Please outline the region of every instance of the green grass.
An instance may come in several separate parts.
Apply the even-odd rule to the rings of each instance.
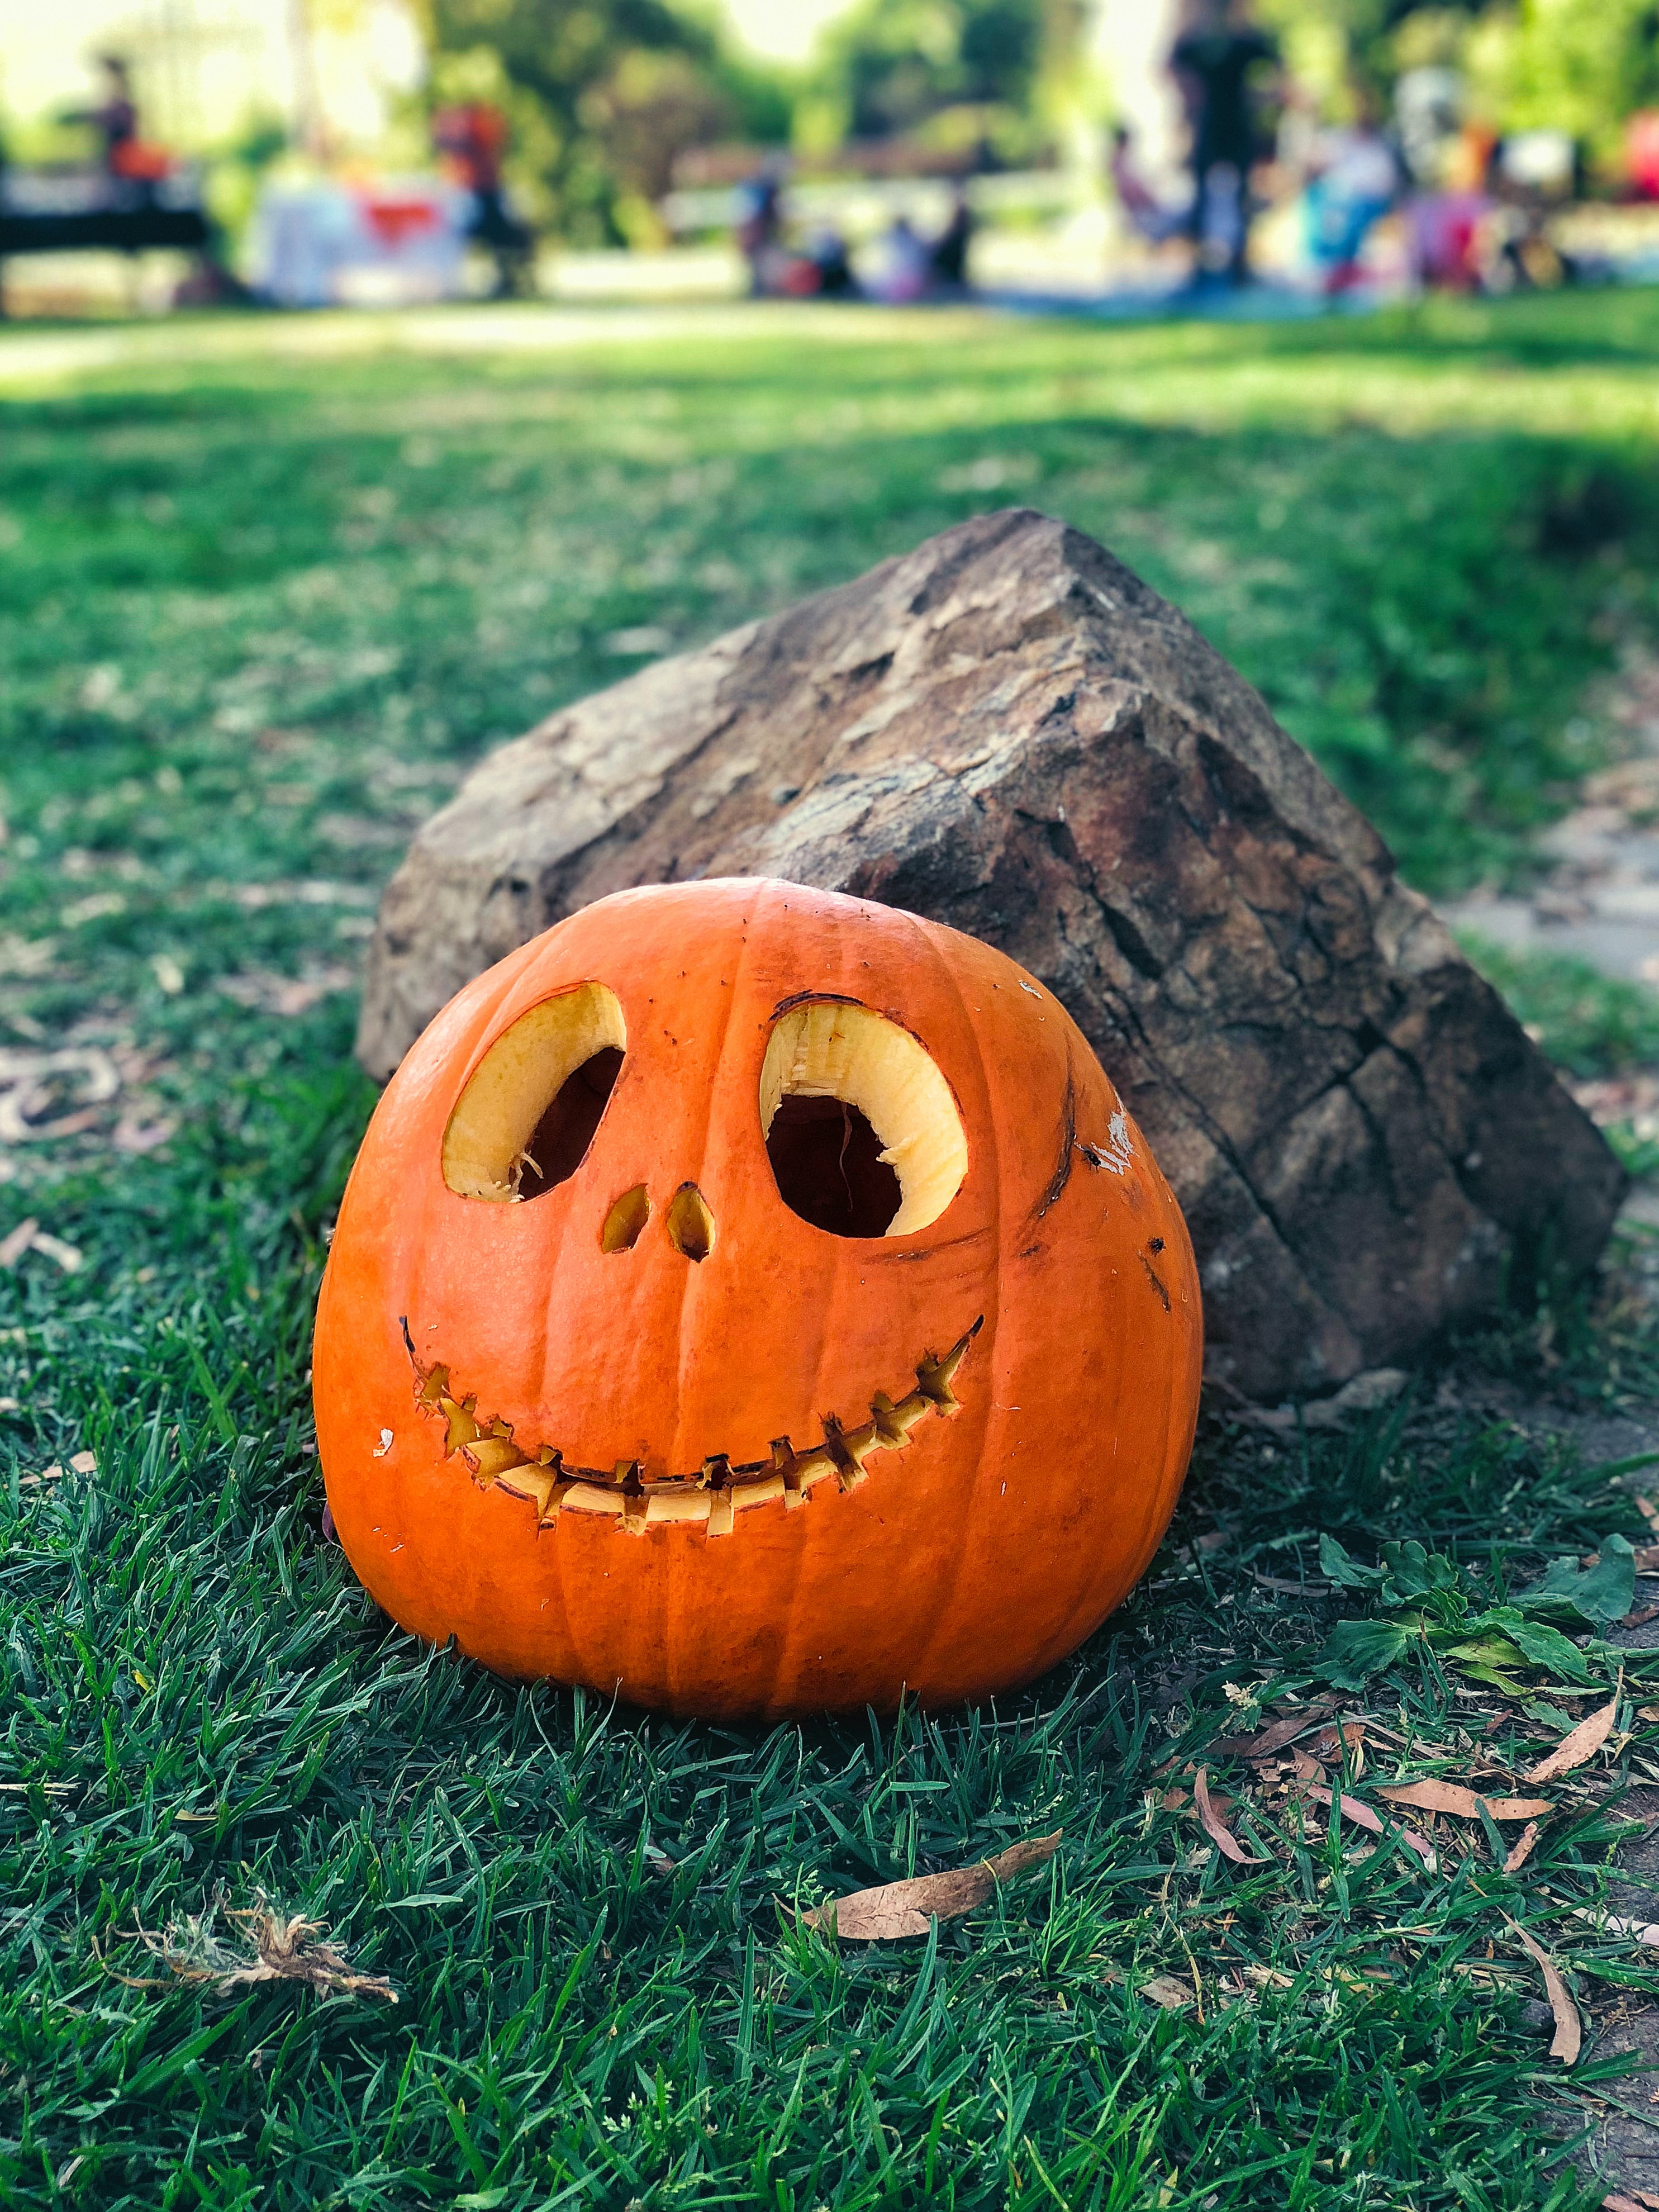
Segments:
[[[0,1230],[31,1215],[85,1255],[78,1273],[31,1251],[0,1286],[0,2201],[21,2206],[965,2206],[1564,2208],[1584,2201],[1567,2148],[1594,2093],[1638,2098],[1588,2061],[1565,2081],[1518,2012],[1540,1985],[1510,1926],[1534,1927],[1594,2014],[1656,1985],[1640,1954],[1587,1918],[1620,1826],[1604,1781],[1656,1757],[1633,1671],[1612,1769],[1576,1790],[1518,1877],[1500,1875],[1489,1835],[1443,1836],[1440,1869],[1259,1797],[1239,1821],[1273,1864],[1231,1869],[1164,1795],[1249,1697],[1300,1690],[1338,1603],[1263,1587],[1316,1576],[1322,1528],[1356,1553],[1412,1536],[1456,1554],[1489,1595],[1637,1521],[1604,1471],[1450,1413],[1378,1418],[1346,1442],[1207,1428],[1180,1522],[1147,1584],[1067,1668],[995,1711],[748,1734],[648,1723],[565,1691],[509,1687],[392,1631],[325,1540],[304,1376],[323,1236],[373,1095],[349,1065],[350,967],[399,842],[484,745],[635,664],[615,633],[648,625],[686,642],[857,570],[975,508],[1023,497],[1090,528],[1185,605],[1388,829],[1419,883],[1525,872],[1532,833],[1605,745],[1585,689],[1651,614],[1659,301],[1614,296],[1258,331],[1102,329],[924,317],[657,316],[583,344],[508,343],[535,320],[316,321],[0,337],[1,1050],[75,1046],[118,1057],[126,1088],[94,1127],[9,1151]],[[223,1998],[167,1979],[131,1932],[255,1902],[326,1917],[355,1965],[392,1976],[398,2005],[259,1986]],[[1063,1825],[1057,1862],[926,1943],[837,1954],[793,1925],[789,1901],[966,1859]],[[1371,1771],[1532,1756],[1583,1703],[1544,1684],[1510,1704],[1423,1658],[1388,1676],[1364,1708],[1418,1751],[1373,1743]],[[1613,1399],[1652,1353],[1571,1303],[1502,1340],[1515,1369]],[[1198,1974],[1205,2017],[1147,2000],[1149,1978]],[[23,1481],[90,1448],[96,1474]]]
[[[1578,1079],[1607,1076],[1635,1063],[1650,1064],[1659,1059],[1659,999],[1642,986],[1605,975],[1579,957],[1546,951],[1511,950],[1492,945],[1469,932],[1465,949],[1556,1065]]]

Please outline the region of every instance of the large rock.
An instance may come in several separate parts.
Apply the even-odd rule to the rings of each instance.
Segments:
[[[969,521],[846,586],[634,676],[495,750],[422,831],[387,890],[373,949],[358,1049],[372,1073],[387,1074],[433,1013],[471,976],[562,915],[621,886],[709,874],[763,873],[875,897],[954,925],[1002,947],[1061,997],[1125,1095],[1187,1210],[1203,1273],[1212,1375],[1255,1397],[1325,1387],[1408,1353],[1447,1323],[1481,1315],[1545,1263],[1579,1271],[1594,1261],[1611,1225],[1623,1178],[1601,1139],[1420,897],[1400,884],[1382,842],[1188,623],[1091,539],[1032,512],[1014,510]]]

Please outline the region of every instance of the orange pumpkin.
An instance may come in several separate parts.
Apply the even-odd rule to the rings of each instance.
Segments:
[[[343,1203],[319,1301],[314,1362],[318,1434],[331,1508],[347,1553],[372,1595],[404,1626],[514,1676],[550,1675],[678,1713],[732,1717],[959,1700],[1028,1681],[1088,1636],[1144,1571],[1171,1513],[1192,1444],[1200,1365],[1200,1308],[1191,1249],[1177,1204],[1082,1035],[1056,1000],[1004,956],[956,932],[874,903],[766,880],[731,879],[625,891],[574,915],[464,988],[411,1050],[375,1112]]]

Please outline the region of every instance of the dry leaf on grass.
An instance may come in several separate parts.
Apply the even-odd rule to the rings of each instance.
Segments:
[[[1549,2053],[1571,2067],[1578,2057],[1582,2044],[1582,2029],[1575,2004],[1559,1971],[1535,1940],[1519,1923],[1509,1923],[1519,1942],[1540,1966],[1556,2027]]]
[[[14,1270],[29,1251],[38,1251],[54,1261],[66,1273],[76,1273],[84,1262],[82,1249],[42,1230],[35,1218],[32,1217],[17,1224],[0,1243],[0,1268]]]
[[[320,1993],[357,1994],[397,2002],[397,1996],[387,1976],[354,1972],[348,1960],[331,1945],[318,1940],[326,1923],[271,1912],[263,1895],[252,1909],[227,1912],[254,1955],[233,1950],[212,1932],[213,1908],[199,1919],[187,1917],[181,1929],[172,1923],[161,1933],[135,1926],[136,1937],[181,1981],[212,1984],[216,1995],[225,1996],[241,1986],[270,1981],[300,1981]]]
[[[33,1051],[0,1048],[0,1144],[13,1146],[75,1134],[97,1125],[103,1117],[102,1109],[118,1095],[122,1086],[121,1073],[109,1052],[99,1046],[71,1046]]]
[[[1349,1756],[1353,1774],[1357,1777],[1364,1771],[1365,1722],[1351,1722],[1322,1727],[1305,1749],[1317,1760],[1328,1764],[1339,1760],[1346,1749]]]
[[[1522,1779],[1531,1782],[1542,1782],[1554,1779],[1586,1764],[1611,1735],[1616,1716],[1617,1697],[1578,1723],[1561,1741],[1553,1752],[1523,1772]]]
[[[1628,1936],[1643,1947],[1659,1948],[1659,1923],[1644,1923],[1627,1917],[1614,1916],[1601,1917],[1586,1908],[1576,1908],[1576,1916],[1599,1924],[1604,1932]]]
[[[1353,1797],[1344,1795],[1339,1800],[1329,1789],[1318,1784],[1308,1784],[1301,1793],[1326,1806],[1336,1808],[1341,1816],[1373,1833],[1382,1834],[1383,1822],[1373,1809]],[[1398,1831],[1401,1840],[1420,1857],[1431,1873],[1438,1863],[1432,1845],[1418,1832],[1403,1826]]]
[[[1496,1820],[1529,1820],[1554,1810],[1551,1801],[1532,1798],[1487,1797],[1462,1786],[1435,1779],[1425,1779],[1407,1784],[1377,1785],[1377,1794],[1395,1804],[1469,1819],[1479,1819],[1482,1807]]]
[[[1305,1705],[1252,1735],[1224,1737],[1218,1741],[1217,1748],[1231,1755],[1254,1761],[1271,1756],[1323,1718],[1343,1702],[1340,1697],[1321,1696],[1310,1699]]]
[[[0,1242],[0,1269],[12,1270],[31,1248],[40,1226],[39,1221],[33,1217],[28,1217],[14,1227]]]
[[[324,998],[352,987],[356,980],[354,969],[332,963],[310,974],[296,978],[264,970],[248,970],[219,978],[218,990],[246,1007],[285,1018],[293,1018],[307,1012]]]
[[[82,1451],[71,1456],[66,1465],[53,1463],[38,1473],[21,1475],[19,1479],[19,1488],[33,1488],[59,1480],[69,1472],[87,1475],[96,1473],[97,1463],[95,1453]]]
[[[1205,1830],[1228,1859],[1240,1866],[1273,1864],[1271,1859],[1255,1856],[1246,1851],[1224,1825],[1208,1791],[1206,1769],[1200,1766],[1194,1778],[1194,1798],[1200,1820]]]
[[[930,1919],[957,1917],[985,1901],[1003,1881],[1052,1857],[1060,1846],[1063,1831],[1024,1841],[970,1867],[874,1887],[827,1902],[800,1915],[802,1923],[848,1941],[884,1941],[928,1933]]]
[[[144,1121],[135,1113],[123,1113],[112,1133],[112,1143],[117,1151],[129,1155],[140,1156],[157,1149],[174,1134],[178,1125],[175,1119],[164,1115],[151,1121]]]
[[[1634,2195],[1615,2192],[1606,2195],[1601,2202],[1601,2212],[1644,2212],[1644,2208],[1659,2206],[1659,2199],[1646,2192],[1638,2192]]]
[[[80,1248],[37,1228],[32,1241],[32,1249],[52,1259],[66,1273],[77,1273],[83,1263],[84,1256]]]
[[[1192,2007],[1196,2002],[1194,1989],[1176,1977],[1159,1975],[1139,1985],[1139,1994],[1162,2007],[1171,2009]]]
[[[1540,1831],[1537,1820],[1529,1820],[1505,1858],[1502,1870],[1507,1875],[1518,1871],[1530,1856],[1539,1839]]]

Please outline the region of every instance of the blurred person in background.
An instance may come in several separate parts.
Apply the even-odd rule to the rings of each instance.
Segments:
[[[896,213],[880,241],[878,272],[871,288],[877,297],[890,304],[908,304],[923,298],[929,289],[932,270],[928,245],[916,231],[907,213]]]
[[[1369,233],[1394,204],[1402,183],[1399,155],[1384,127],[1382,104],[1370,86],[1358,85],[1354,93],[1356,112],[1353,122],[1318,134],[1310,150],[1304,204],[1309,250],[1326,297],[1334,297],[1363,282],[1362,257]]]
[[[1624,147],[1624,163],[1627,189],[1635,199],[1650,201],[1659,200],[1659,110],[1645,109],[1631,116],[1626,125]]]
[[[968,259],[975,228],[975,220],[965,186],[958,186],[954,195],[951,213],[945,228],[933,237],[928,248],[931,289],[939,295],[961,295],[969,289]]]
[[[846,239],[833,225],[823,225],[813,233],[807,243],[802,258],[812,277],[809,295],[816,297],[846,299],[858,297],[860,289],[852,267]]]
[[[1251,20],[1249,0],[1198,0],[1194,13],[1172,51],[1170,64],[1188,118],[1193,198],[1188,220],[1194,246],[1194,282],[1200,284],[1217,274],[1236,286],[1249,282],[1249,238],[1254,210],[1249,191],[1251,172],[1264,151],[1258,106],[1279,81],[1279,58],[1276,42]]]
[[[471,195],[472,205],[466,235],[492,255],[496,272],[492,297],[517,297],[527,289],[533,250],[533,234],[507,205],[502,166],[510,133],[507,118],[499,107],[483,101],[441,108],[433,119],[434,143],[455,182]]]
[[[1421,289],[1471,292],[1482,289],[1489,228],[1495,207],[1488,183],[1497,140],[1489,129],[1477,122],[1459,122],[1453,133],[1441,140],[1431,179],[1419,175],[1419,188],[1407,204],[1409,247],[1413,279]]]
[[[769,157],[739,189],[736,241],[748,265],[750,298],[774,296],[786,289],[787,259],[781,242],[783,167],[775,157]]]
[[[173,164],[163,149],[146,143],[140,136],[139,114],[133,92],[130,66],[122,57],[108,54],[99,57],[98,66],[105,79],[104,97],[96,107],[66,112],[60,119],[67,125],[92,128],[101,138],[100,166],[109,183],[112,200],[131,207],[152,204],[157,185],[169,174]]]
[[[1487,190],[1492,203],[1483,264],[1483,284],[1489,292],[1521,289],[1553,289],[1581,281],[1588,272],[1583,264],[1558,243],[1554,218],[1582,195],[1584,183],[1582,149],[1567,131],[1546,126],[1509,135],[1498,140],[1488,167]]]

